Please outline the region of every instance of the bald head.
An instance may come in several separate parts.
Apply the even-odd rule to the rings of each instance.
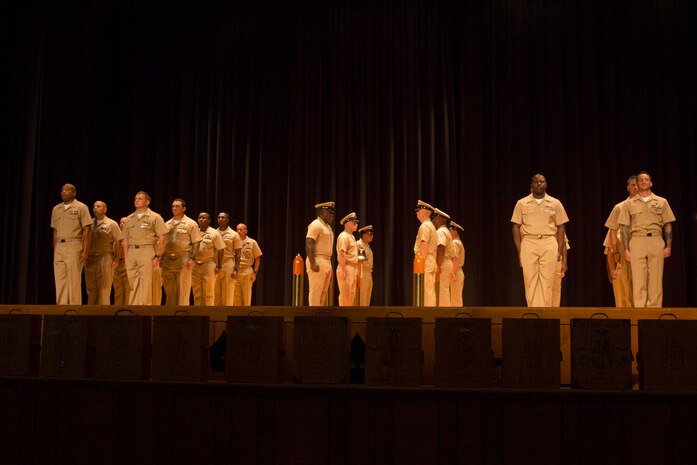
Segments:
[[[245,239],[247,235],[248,230],[247,226],[243,223],[241,223],[237,225],[236,230],[241,239]]]

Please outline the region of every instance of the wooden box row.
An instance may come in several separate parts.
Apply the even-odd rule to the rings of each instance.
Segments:
[[[36,315],[0,315],[0,375],[76,378],[139,379],[191,381],[206,381],[209,371],[209,318],[205,316],[76,316],[44,316]],[[631,372],[632,357],[629,319],[571,319],[571,387],[586,389],[630,389],[633,383]],[[502,361],[499,374],[501,386],[513,388],[560,388],[560,332],[558,319],[506,318],[502,320]],[[662,320],[639,320],[639,351],[637,355],[641,388],[649,390],[697,390],[697,321]],[[497,375],[491,344],[491,320],[487,318],[435,318],[434,385],[448,387],[491,387]],[[399,386],[421,386],[424,355],[422,348],[422,322],[420,318],[366,318],[365,341],[365,383],[370,385]],[[283,317],[259,316],[229,316],[227,322],[224,355],[226,379],[231,382],[258,383],[281,383],[285,356]],[[294,318],[293,341],[293,377],[298,383],[348,383],[351,366],[349,318],[340,316],[311,316]]]

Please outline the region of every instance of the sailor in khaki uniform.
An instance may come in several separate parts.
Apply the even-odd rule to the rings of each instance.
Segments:
[[[129,305],[149,305],[158,304],[161,302],[153,302],[153,269],[159,268],[164,250],[165,236],[168,231],[164,221],[159,214],[149,209],[151,198],[145,191],[139,191],[136,195],[134,201],[136,211],[127,217],[124,232],[123,246],[129,283],[131,289]]]
[[[370,306],[373,286],[373,271],[374,263],[373,252],[370,245],[374,238],[374,229],[372,225],[368,225],[358,230],[360,238],[357,242],[359,253],[359,261],[362,256],[365,257],[359,270],[360,279],[359,298],[359,306]]]
[[[637,175],[631,175],[627,181],[627,186],[628,198],[614,206],[605,224],[608,231],[606,238],[603,244],[607,259],[609,279],[613,286],[613,291],[615,299],[615,305],[620,308],[633,307],[633,297],[631,268],[630,263],[626,260],[623,236],[619,223],[619,218],[622,208],[626,205],[626,201],[638,194]]]
[[[92,220],[87,206],[76,199],[76,187],[71,184],[63,184],[61,191],[62,202],[53,208],[51,216],[51,228],[53,228],[54,271],[56,295],[56,305],[82,305],[82,300],[81,282],[82,278],[82,268],[87,260],[90,248]]]
[[[193,269],[192,278],[192,283],[194,298],[194,305],[199,306],[213,306],[215,299],[214,289],[215,287],[215,275],[221,271],[222,260],[224,256],[225,244],[220,234],[217,230],[210,227],[210,215],[206,212],[201,212],[198,217],[198,222],[202,238],[196,254],[194,257],[196,263]]]
[[[451,236],[453,240],[453,263],[455,267],[454,276],[455,274],[455,280],[451,283],[450,294],[450,305],[453,307],[463,307],[463,292],[465,277],[463,270],[463,267],[465,259],[465,249],[460,237],[460,232],[464,232],[464,228],[453,221],[450,221],[449,226]]]
[[[114,305],[127,305],[129,302],[130,289],[125,263],[123,244],[122,241],[117,245],[115,252],[117,265],[114,270],[113,277],[114,301]],[[123,231],[127,219],[126,217],[122,217],[119,222],[119,227],[123,237]]]
[[[453,242],[451,234],[448,228],[448,224],[450,220],[450,216],[446,213],[436,208],[432,215],[432,221],[437,230],[437,236],[438,244],[436,258],[436,263],[438,267],[438,275],[440,279],[436,279],[439,283],[438,306],[445,307],[451,306],[450,298],[451,290],[451,284],[455,279],[455,271]]]
[[[336,273],[339,290],[339,306],[353,306],[355,303],[356,289],[356,280],[358,273],[358,247],[353,233],[358,229],[359,220],[355,213],[353,212],[344,217],[339,223],[345,227],[339,235],[336,242],[336,247],[338,262]]]
[[[671,256],[672,242],[672,224],[676,219],[667,200],[651,192],[652,183],[650,175],[642,171],[637,177],[639,193],[627,201],[620,211],[619,222],[622,227],[623,237],[629,241],[626,245],[625,256],[632,269],[633,299],[634,307],[639,308],[647,307],[652,308],[661,308],[663,303],[663,291],[662,287],[664,259]]]
[[[417,207],[415,208],[416,216],[421,223],[417,233],[413,249],[415,255],[420,252],[425,262],[424,285],[424,306],[430,306],[435,307],[437,303],[435,284],[437,268],[436,258],[438,243],[437,232],[435,227],[431,220],[431,214],[436,210],[432,206],[425,202],[418,200]]]
[[[225,212],[220,212],[217,217],[218,231],[223,239],[225,247],[222,263],[219,264],[218,272],[216,274],[215,290],[214,292],[215,296],[214,301],[216,306],[232,306],[234,303],[234,290],[240,263],[242,244],[239,234],[229,226],[229,214]]]
[[[93,206],[93,212],[95,216],[92,226],[90,251],[85,268],[85,280],[88,297],[88,304],[95,305],[109,305],[113,280],[114,270],[118,264],[116,256],[118,249],[122,247],[122,232],[117,223],[106,216],[107,206],[104,201],[96,201]]]
[[[308,227],[305,241],[306,253],[306,268],[308,276],[309,292],[308,302],[310,306],[323,306],[328,304],[327,300],[330,286],[333,278],[331,259],[333,254],[334,234],[330,224],[334,221],[335,202],[325,202],[314,205],[317,217]]]
[[[236,229],[242,244],[239,269],[235,283],[234,302],[234,306],[251,306],[252,286],[256,279],[260,264],[261,257],[263,254],[256,240],[253,239],[247,235],[248,230],[246,224],[240,223]]]
[[[513,238],[518,252],[519,262],[523,272],[526,299],[528,307],[553,307],[552,291],[557,261],[562,261],[561,272],[566,273],[566,265],[564,251],[564,241],[565,225],[569,220],[564,208],[560,201],[553,197],[546,194],[547,183],[545,177],[539,173],[532,177],[531,184],[531,194],[519,200],[516,204],[511,218]]]
[[[166,225],[168,229],[162,266],[162,277],[164,285],[167,305],[178,305],[185,306],[190,304],[190,298],[192,282],[192,271],[195,263],[194,259],[202,238],[198,223],[185,214],[186,204],[183,199],[178,198],[173,200],[172,205],[173,218],[167,221]]]

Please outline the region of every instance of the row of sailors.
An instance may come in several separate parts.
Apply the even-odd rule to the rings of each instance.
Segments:
[[[52,210],[51,225],[54,231],[54,270],[57,304],[82,304],[81,277],[84,264],[88,304],[109,305],[113,285],[115,305],[156,305],[161,303],[163,284],[167,305],[190,305],[193,289],[193,304],[202,306],[223,305],[251,306],[252,288],[258,272],[262,253],[256,241],[247,235],[247,226],[241,223],[234,231],[229,225],[229,215],[223,211],[217,215],[218,229],[210,227],[211,217],[207,212],[200,212],[197,222],[185,215],[186,205],[184,199],[175,199],[172,203],[173,218],[165,222],[160,215],[149,209],[150,195],[141,191],[136,194],[134,203],[137,210],[117,223],[106,216],[107,204],[98,200],[93,205],[94,219],[90,216],[87,206],[76,199],[76,187],[66,183],[61,190],[62,202]]]

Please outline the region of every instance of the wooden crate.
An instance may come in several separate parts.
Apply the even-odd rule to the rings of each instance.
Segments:
[[[347,317],[335,316],[303,316],[294,318],[294,357],[293,370],[295,381],[302,383],[345,383],[349,382],[350,366],[349,340],[350,336],[350,322]]]
[[[45,377],[68,378],[85,378],[94,376],[94,354],[88,350],[88,341],[95,341],[92,332],[93,328],[88,324],[89,317],[76,315],[45,315],[43,326],[43,342],[41,358],[41,376]]]
[[[502,323],[502,386],[509,388],[519,388],[528,389],[543,388],[552,389],[560,387],[560,364],[561,360],[559,319],[519,318],[503,318]]]
[[[37,376],[39,369],[41,326],[41,315],[27,315],[14,313],[7,315],[0,315],[0,376]]]
[[[422,384],[424,354],[422,348],[422,318],[366,317],[366,346],[365,379],[367,385],[398,386],[417,386]]]
[[[283,317],[259,316],[229,316],[227,322],[226,358],[225,363],[227,381],[239,383],[280,383],[282,374],[283,339]]]
[[[88,317],[94,326],[94,338],[95,378],[144,380],[150,378],[151,344],[151,325],[152,321],[150,316],[115,316],[94,316]]]
[[[573,388],[588,389],[607,389],[611,390],[632,389],[632,360],[630,326],[630,319],[611,319],[585,318],[571,320],[571,383]]]
[[[209,316],[180,316],[153,316],[153,345],[151,377],[155,380],[192,381],[206,381],[208,372]]]
[[[435,348],[434,381],[435,386],[460,387],[491,387],[492,381],[491,318],[435,318]]]
[[[638,320],[638,336],[639,334],[637,361],[639,370],[640,388],[644,390],[689,391],[697,390],[697,321],[662,319],[656,320]]]

